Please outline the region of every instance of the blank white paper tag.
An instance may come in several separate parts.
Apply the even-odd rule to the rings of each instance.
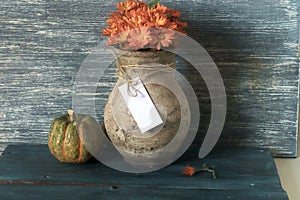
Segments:
[[[151,99],[142,82],[139,78],[137,78],[132,81],[132,86],[128,87],[128,83],[126,83],[118,87],[119,90],[123,98],[139,128],[142,133],[144,133],[149,130],[163,123],[163,122],[156,108]],[[138,96],[133,96],[136,94]],[[128,95],[131,94],[133,95]]]

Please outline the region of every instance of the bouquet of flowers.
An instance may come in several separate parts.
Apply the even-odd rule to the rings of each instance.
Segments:
[[[107,45],[112,46],[116,46],[122,49],[136,50],[140,49],[151,48],[159,50],[163,47],[168,48],[176,46],[176,36],[177,32],[185,33],[183,27],[187,26],[187,23],[179,21],[181,14],[179,11],[171,9],[159,3],[159,0],[155,0],[149,4],[138,0],[127,0],[124,2],[119,2],[116,7],[117,11],[111,13],[107,21],[108,27],[103,29],[103,35],[109,37]]]

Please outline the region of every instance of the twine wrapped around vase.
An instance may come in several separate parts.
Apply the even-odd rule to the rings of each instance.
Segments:
[[[110,139],[115,146],[127,152],[135,154],[151,154],[151,152],[156,151],[165,146],[175,137],[180,124],[181,116],[180,105],[175,95],[167,88],[159,84],[155,83],[155,75],[173,72],[176,68],[175,61],[175,56],[173,53],[165,51],[135,51],[124,54],[117,58],[118,74],[119,78],[108,99],[104,112],[104,122],[107,133]],[[123,84],[128,84],[130,87],[130,81],[138,76],[142,80],[152,80],[148,83],[145,86],[164,123],[145,133],[141,133],[137,125],[118,90],[118,87]],[[168,66],[164,68],[157,67],[152,63]]]
[[[175,59],[175,55],[173,53],[166,51],[148,50],[150,51],[134,51],[127,53],[122,54],[121,56],[116,59],[118,59],[117,66],[117,71],[119,78],[120,76],[122,77],[125,73],[126,75],[126,69],[134,67],[137,67],[141,65],[146,65],[152,63],[157,63],[161,64],[166,65],[174,69],[176,69]],[[117,50],[116,54],[120,53],[121,50]]]

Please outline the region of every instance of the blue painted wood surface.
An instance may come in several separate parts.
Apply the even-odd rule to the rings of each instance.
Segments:
[[[196,0],[190,1],[174,0],[166,0],[162,3],[183,12],[182,20],[189,23],[187,34],[200,43],[210,54],[219,68],[225,83],[228,100],[228,110],[226,123],[219,145],[228,146],[242,146],[271,148],[273,155],[292,157],[296,155],[298,116],[297,112],[299,76],[298,44],[299,36],[299,0]],[[65,112],[72,107],[72,95],[74,78],[82,62],[89,52],[99,44],[105,38],[101,36],[101,31],[105,24],[108,14],[115,9],[116,0],[111,1],[95,0],[76,1],[70,0],[61,1],[39,0],[2,0],[0,10],[0,145],[19,143],[46,143],[51,120]],[[210,117],[210,103],[208,93],[205,85],[199,76],[193,76],[193,70],[179,64],[180,71],[192,82],[199,97],[201,116],[199,132],[196,142],[200,144],[206,132]],[[98,85],[99,89],[97,94],[98,102],[99,121],[101,121],[104,103],[107,95],[113,86],[115,79],[109,78]],[[107,73],[107,78],[116,73],[113,67]]]
[[[280,184],[277,172],[271,155],[269,150],[236,148],[216,149],[207,157],[201,160],[197,159],[197,152],[198,148],[190,148],[188,152],[180,159],[173,164],[161,170],[154,172],[142,174],[131,174],[117,171],[109,168],[101,164],[94,160],[85,164],[64,164],[57,161],[50,153],[46,145],[12,145],[8,147],[0,158],[0,199],[21,199],[25,197],[29,199],[39,199],[42,197],[46,199],[61,199],[65,198],[78,199],[183,199],[187,198],[196,199],[203,199],[207,200],[212,199],[228,199],[283,200],[288,199]],[[187,164],[200,169],[204,163],[213,168],[216,173],[217,179],[213,179],[211,173],[198,173],[191,177],[183,176],[181,172]]]

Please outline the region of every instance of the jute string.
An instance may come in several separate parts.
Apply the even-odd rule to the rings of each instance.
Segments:
[[[133,69],[135,68],[143,70],[143,69],[147,70],[151,70],[152,68],[152,71],[142,76],[138,76],[141,80],[146,78],[154,74],[162,72],[167,72],[172,73],[176,70],[176,66],[175,62],[171,62],[166,64],[156,63],[139,64],[135,64],[125,65],[120,62],[120,60],[116,59],[118,60],[117,67],[117,74],[118,78],[120,78],[126,81],[127,83],[127,94],[132,97],[137,97],[138,95],[138,90],[136,87],[138,83],[137,81],[132,79],[129,75],[128,73],[128,69]],[[157,70],[157,67],[154,66],[159,66],[159,65],[163,66],[164,65],[168,67],[164,67],[161,69]]]

